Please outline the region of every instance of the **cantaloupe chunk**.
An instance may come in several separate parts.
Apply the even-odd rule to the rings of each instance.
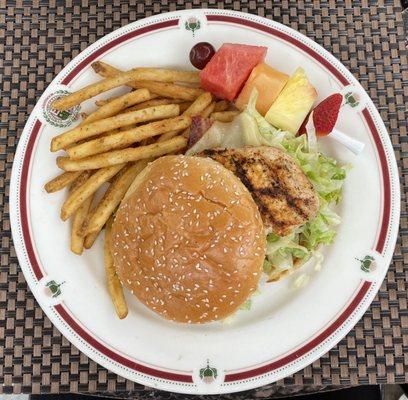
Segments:
[[[252,71],[249,77],[237,99],[235,104],[238,109],[243,110],[248,102],[253,89],[256,88],[258,92],[258,97],[256,105],[256,109],[263,115],[265,115],[286,84],[290,76],[277,70],[264,63],[260,63]]]

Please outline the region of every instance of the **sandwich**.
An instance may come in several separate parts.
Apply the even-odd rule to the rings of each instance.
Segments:
[[[265,252],[265,240],[261,215],[252,196],[243,183],[230,171],[217,162],[209,158],[175,155],[160,158],[150,164],[137,178],[116,214],[111,233],[112,252],[117,273],[123,285],[128,289],[146,306],[161,316],[176,322],[191,323],[202,323],[223,319],[235,312],[256,290],[261,277]]]
[[[340,199],[346,169],[308,145],[314,139],[275,129],[255,110],[256,96],[255,91],[244,111],[230,123],[215,122],[211,124],[199,117],[195,119],[190,134],[190,147],[185,155],[164,156],[149,164],[133,183],[118,210],[112,228],[112,252],[118,275],[122,283],[146,306],[161,316],[176,322],[191,323],[204,323],[224,319],[242,307],[257,289],[261,276],[265,273],[269,282],[281,280],[314,256],[320,265],[322,257],[319,251],[320,246],[332,243],[335,236],[334,228],[340,221],[331,206]]]

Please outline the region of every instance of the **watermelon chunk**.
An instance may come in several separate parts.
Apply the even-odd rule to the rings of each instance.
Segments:
[[[220,49],[214,55],[206,66],[200,73],[201,84],[204,89],[210,92],[219,98],[226,99],[231,101],[235,99],[249,76],[253,68],[264,60],[267,51],[267,47],[245,45],[241,44],[229,44],[227,43],[222,45]]]

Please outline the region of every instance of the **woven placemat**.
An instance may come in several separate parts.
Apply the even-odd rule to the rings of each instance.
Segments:
[[[1,92],[0,175],[1,264],[0,275],[0,393],[38,392],[115,392],[119,395],[140,398],[168,398],[174,395],[154,392],[110,373],[83,355],[56,330],[37,304],[27,286],[16,257],[11,238],[8,201],[11,169],[18,139],[30,112],[46,87],[63,66],[82,50],[102,36],[128,23],[153,14],[185,8],[220,7],[266,16],[302,32],[322,45],[348,67],[368,92],[377,106],[390,132],[399,166],[402,186],[402,215],[400,232],[394,258],[386,279],[372,305],[358,324],[339,345],[307,368],[273,385],[232,397],[252,398],[280,396],[290,393],[317,389],[322,386],[379,383],[408,382],[408,324],[407,291],[408,235],[406,196],[408,185],[408,140],[406,125],[405,105],[408,99],[407,86],[402,86],[408,79],[400,1],[260,1],[136,0],[103,2],[95,0],[69,1],[20,1],[0,0],[0,88]]]

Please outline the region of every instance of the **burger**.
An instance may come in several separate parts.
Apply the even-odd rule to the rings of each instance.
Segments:
[[[178,155],[162,157],[151,163],[137,178],[119,209],[112,227],[112,252],[118,275],[124,286],[128,289],[146,306],[163,317],[177,322],[192,323],[202,323],[223,319],[236,311],[257,288],[262,272],[262,268],[265,257],[265,239],[263,223],[259,210],[251,194],[239,178],[221,164],[209,158]]]

